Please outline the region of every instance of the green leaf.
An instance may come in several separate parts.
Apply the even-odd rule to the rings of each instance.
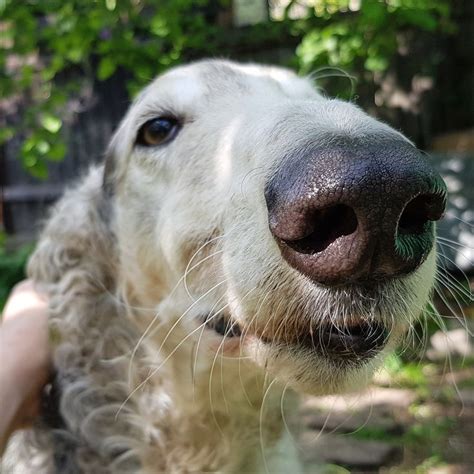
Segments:
[[[30,167],[29,170],[32,176],[42,180],[46,179],[48,176],[48,170],[46,165],[44,161],[42,160],[38,160],[33,167]]]
[[[30,136],[23,142],[22,147],[22,153],[26,156],[34,147],[36,143],[36,137],[32,136]]]
[[[64,143],[60,142],[53,144],[50,149],[49,152],[45,158],[51,161],[57,162],[62,160],[64,158],[66,151],[66,147]]]
[[[74,47],[74,48],[69,49],[66,54],[66,56],[70,61],[74,63],[78,63],[82,60],[84,53],[83,49],[78,47]]]
[[[98,70],[97,75],[98,79],[102,81],[107,79],[111,76],[112,76],[115,71],[117,66],[115,62],[108,56],[101,58],[98,68]]]
[[[153,18],[150,25],[151,32],[160,37],[165,37],[170,34],[169,28],[168,28],[166,19],[160,15],[159,17],[158,15],[154,17]]]
[[[11,139],[14,135],[14,129],[10,127],[5,127],[1,129],[0,130],[0,144],[2,144],[6,142]]]
[[[389,63],[387,59],[387,58],[380,56],[371,56],[366,59],[365,64],[365,68],[370,71],[374,72],[385,71],[388,67]]]
[[[6,9],[7,5],[11,2],[8,0],[0,0],[0,13],[3,13]]]
[[[49,113],[45,113],[42,117],[41,120],[41,124],[45,129],[51,133],[55,134],[56,133],[60,130],[62,125],[62,121],[57,117],[56,117]]]
[[[45,140],[40,140],[36,143],[35,148],[37,150],[40,155],[44,155],[49,152],[50,148],[51,148],[50,143]]]
[[[40,179],[46,179],[48,175],[47,167],[43,159],[39,158],[37,154],[33,152],[29,152],[22,155],[22,163],[26,170],[33,176]]]
[[[36,155],[31,152],[27,152],[23,154],[22,159],[23,166],[28,169],[32,168],[36,165],[38,160]]]

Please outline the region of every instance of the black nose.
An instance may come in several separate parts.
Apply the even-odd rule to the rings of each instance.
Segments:
[[[268,182],[265,191],[271,232],[279,245],[284,258],[291,266],[314,281],[327,285],[337,285],[386,278],[411,273],[425,260],[434,243],[434,222],[442,217],[446,203],[446,188],[444,182],[422,154],[408,143],[400,139],[333,139],[325,146],[312,146],[286,157],[279,169]]]

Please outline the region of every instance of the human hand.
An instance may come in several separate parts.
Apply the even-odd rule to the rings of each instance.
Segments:
[[[41,402],[41,393],[50,376],[51,360],[48,339],[48,302],[47,297],[36,291],[32,281],[26,280],[17,285],[12,291],[3,312],[2,324],[0,328],[0,456],[12,431],[29,426],[34,419],[39,414]]]

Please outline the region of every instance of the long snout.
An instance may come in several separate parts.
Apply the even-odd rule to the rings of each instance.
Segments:
[[[332,136],[329,140],[321,140],[287,156],[278,170],[267,183],[265,191],[270,230],[288,264],[314,281],[326,285],[338,285],[387,278],[411,273],[424,262],[434,245],[434,222],[442,217],[446,203],[446,188],[442,179],[420,152],[410,144],[398,137],[374,137],[359,139]]]

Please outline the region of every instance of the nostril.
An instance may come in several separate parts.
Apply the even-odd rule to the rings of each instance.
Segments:
[[[286,244],[295,250],[300,253],[311,254],[321,252],[327,248],[330,244],[340,237],[354,233],[358,225],[357,217],[353,209],[343,204],[339,204],[331,207],[313,211],[308,216],[306,231],[306,235],[299,239],[293,240],[285,240]]]
[[[407,204],[400,217],[398,225],[398,230],[400,234],[423,234],[427,229],[427,224],[431,221],[436,221],[440,219],[444,211],[444,200],[442,196],[432,195],[420,195],[413,199]]]

